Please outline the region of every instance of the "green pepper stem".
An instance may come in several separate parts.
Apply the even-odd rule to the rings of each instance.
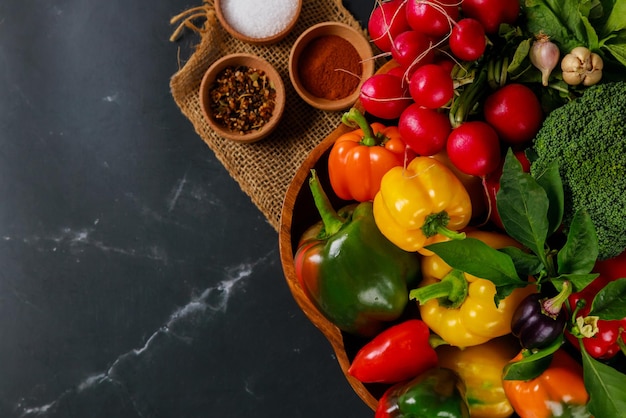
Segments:
[[[324,231],[322,234],[326,237],[331,236],[338,232],[346,221],[338,215],[336,210],[334,209],[317,176],[315,168],[310,170],[311,176],[309,180],[309,185],[314,201],[316,207],[321,217],[324,227]]]
[[[439,299],[440,305],[450,308],[458,308],[464,302],[468,295],[469,286],[463,272],[457,269],[453,269],[437,283],[430,284],[410,291],[409,298],[416,300],[421,304],[433,299]]]
[[[451,230],[446,227],[450,220],[448,213],[442,210],[441,212],[428,215],[425,219],[424,224],[421,228],[424,235],[429,238],[435,235],[440,234],[451,239],[461,239],[465,238],[465,233],[455,231]]]
[[[350,110],[342,115],[342,123],[353,128],[359,128],[364,132],[359,144],[367,146],[375,146],[380,144],[385,139],[376,135],[364,115],[356,108],[351,108]]]
[[[561,291],[555,296],[551,298],[543,299],[541,303],[542,312],[547,315],[551,317],[556,318],[559,314],[561,310],[562,306],[568,299],[572,292],[572,284],[567,280],[563,282]]]

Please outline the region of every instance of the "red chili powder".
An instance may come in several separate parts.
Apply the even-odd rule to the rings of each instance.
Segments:
[[[311,41],[301,52],[298,67],[298,74],[304,88],[314,96],[331,100],[341,99],[351,94],[358,86],[362,72],[361,57],[357,51],[351,43],[337,35],[324,35]]]

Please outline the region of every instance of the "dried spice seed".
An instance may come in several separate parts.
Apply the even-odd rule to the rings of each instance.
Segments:
[[[276,91],[273,84],[264,71],[244,66],[230,66],[221,71],[216,78],[209,92],[210,107],[216,121],[225,127],[233,131],[237,131],[243,134],[253,130],[259,129],[268,122],[272,115],[275,105]]]

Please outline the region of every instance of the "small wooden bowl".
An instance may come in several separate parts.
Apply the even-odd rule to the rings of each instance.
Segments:
[[[235,27],[238,26],[228,20],[228,14],[224,8],[224,4],[227,0],[218,0],[214,0],[214,6],[217,18],[222,26],[230,35],[239,40],[248,43],[256,45],[268,45],[279,42],[289,34],[296,24],[300,14],[303,0],[296,0],[295,12],[293,17],[282,30],[270,36],[262,37],[256,37],[252,36],[243,29]],[[259,7],[264,7],[263,2],[259,3]],[[254,14],[254,9],[250,12]],[[250,16],[253,19],[254,15]],[[234,0],[228,0],[229,1],[236,1]]]
[[[201,107],[208,125],[217,133],[221,136],[230,140],[242,143],[250,143],[258,141],[268,136],[278,125],[284,111],[286,97],[284,84],[280,75],[274,67],[267,61],[255,55],[249,54],[231,54],[223,57],[214,62],[208,69],[204,75],[200,85],[199,96]],[[213,116],[209,100],[209,92],[216,78],[223,70],[230,66],[242,66],[262,70],[273,84],[276,92],[275,105],[271,118],[259,129],[250,131],[243,134],[237,131],[232,131],[217,122]]]
[[[374,73],[375,67],[372,48],[368,40],[364,35],[348,25],[338,22],[324,22],[315,25],[309,28],[300,35],[294,43],[290,52],[289,63],[289,74],[292,85],[300,97],[309,104],[315,108],[327,111],[335,111],[344,110],[352,106],[358,99],[362,83]],[[335,100],[317,97],[306,90],[299,75],[299,64],[302,53],[310,42],[322,36],[336,35],[348,41],[355,48],[361,59],[361,68],[360,81],[353,93],[346,97]]]

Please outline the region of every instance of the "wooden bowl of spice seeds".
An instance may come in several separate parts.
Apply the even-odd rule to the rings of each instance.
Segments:
[[[372,49],[368,40],[364,35],[348,25],[337,22],[323,22],[310,27],[299,36],[292,47],[289,59],[289,75],[294,88],[300,97],[313,107],[328,111],[335,111],[344,110],[350,107],[357,101],[362,83],[374,73],[375,67]]]
[[[302,5],[302,0],[265,0],[261,1],[255,0],[214,0],[214,6],[218,20],[224,29],[232,36],[244,42],[257,45],[266,45],[275,43],[283,39],[294,27],[299,17]]]
[[[278,125],[285,107],[285,90],[283,82],[279,74],[271,64],[262,58],[251,54],[240,53],[227,55],[214,62],[205,73],[201,82],[199,93],[200,104],[206,120],[211,129],[224,138],[242,143],[250,143],[258,141],[269,135]]]

